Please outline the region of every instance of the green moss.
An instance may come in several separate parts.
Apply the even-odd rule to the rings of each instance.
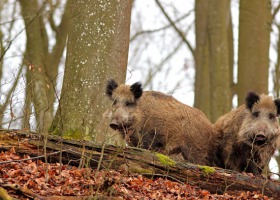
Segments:
[[[128,169],[129,172],[131,173],[146,174],[153,174],[153,171],[148,169],[145,169],[141,167],[137,166],[130,166]]]
[[[71,129],[68,130],[63,132],[63,134],[61,131],[58,127],[52,125],[49,129],[49,133],[52,135],[60,136],[62,135],[62,138],[65,139],[70,139],[79,140],[84,139],[82,140],[92,141],[93,139],[91,135],[89,135],[87,130],[86,128],[86,133],[85,133],[78,129],[75,130]]]
[[[203,171],[205,175],[209,175],[214,173],[215,171],[215,169],[213,167],[205,166],[198,165],[199,168]]]
[[[176,162],[167,156],[159,153],[157,153],[155,154],[158,159],[160,162],[162,164],[166,166],[175,166],[176,164]]]
[[[78,140],[83,139],[83,134],[80,130],[76,129],[77,130],[70,129],[67,131],[63,132],[63,138],[66,139],[71,139]]]

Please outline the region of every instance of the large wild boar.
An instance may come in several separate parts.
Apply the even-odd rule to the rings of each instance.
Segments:
[[[214,126],[217,131],[220,146],[217,151],[217,155],[216,162],[217,166],[241,172],[243,171],[258,174],[262,173],[265,166],[270,160],[276,149],[276,142],[280,133],[278,117],[280,110],[280,99],[273,100],[272,97],[263,94],[259,95],[253,92],[248,92],[246,99],[246,105],[241,106],[218,119]]]
[[[111,121],[110,127],[118,131],[130,146],[139,147],[156,151],[169,155],[177,155],[181,154],[188,161],[200,164],[208,164],[208,155],[207,155],[209,144],[208,145],[213,133],[213,126],[203,113],[197,109],[188,106],[178,101],[172,97],[156,91],[142,91],[142,86],[138,82],[131,85],[118,85],[114,80],[110,80],[107,85],[106,93],[113,102],[112,111],[108,114]]]

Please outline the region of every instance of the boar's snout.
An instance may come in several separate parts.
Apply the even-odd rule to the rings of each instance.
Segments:
[[[113,119],[110,124],[110,127],[115,130],[119,129],[120,128],[120,124],[116,121],[118,120]]]
[[[253,139],[255,144],[259,146],[260,146],[266,143],[267,139],[267,138],[264,133],[265,132],[261,131],[257,134],[256,134],[254,139]]]

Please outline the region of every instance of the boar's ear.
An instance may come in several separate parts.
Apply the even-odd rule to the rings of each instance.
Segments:
[[[118,84],[112,79],[110,79],[107,84],[106,90],[106,94],[110,97],[112,96],[113,90],[117,88],[118,86]]]
[[[247,93],[246,102],[246,107],[251,110],[252,110],[253,105],[257,102],[258,102],[260,98],[258,94],[254,92],[249,92]]]
[[[276,106],[277,110],[277,115],[280,115],[280,99],[275,99],[274,102]]]
[[[137,99],[141,97],[143,92],[142,90],[142,86],[140,82],[137,82],[135,83],[130,86],[130,89],[133,94],[136,100]]]

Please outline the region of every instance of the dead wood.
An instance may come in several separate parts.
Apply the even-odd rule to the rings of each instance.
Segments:
[[[219,168],[213,168],[180,162],[174,163],[167,158],[156,153],[147,150],[130,147],[119,147],[111,145],[98,145],[92,142],[78,141],[63,140],[57,137],[49,136],[47,145],[48,153],[47,157],[49,162],[62,162],[65,164],[80,166],[82,165],[96,169],[104,168],[108,169],[123,170],[129,173],[140,173],[151,178],[155,178],[160,176],[202,188],[208,190],[212,193],[220,193],[238,194],[242,191],[260,191],[266,195],[277,199],[280,195],[280,182],[275,180],[265,179],[267,178],[253,176],[249,174],[241,173]],[[35,156],[43,156],[43,139],[40,135],[25,131],[10,131],[4,130],[0,132],[0,150],[7,150],[14,148],[17,153],[34,156],[34,159],[43,159]]]

